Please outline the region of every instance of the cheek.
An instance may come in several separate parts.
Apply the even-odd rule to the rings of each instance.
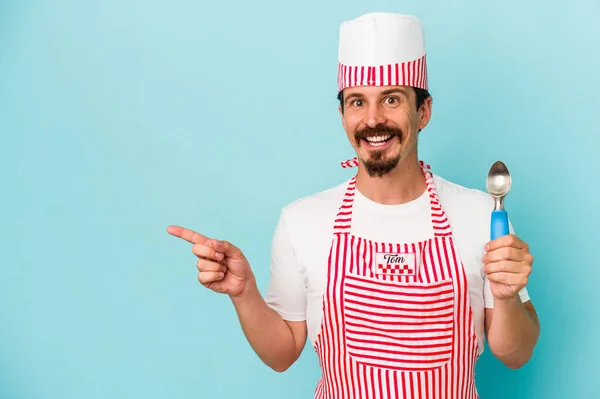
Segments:
[[[415,113],[408,110],[403,110],[402,115],[402,126],[406,133],[411,134],[418,130],[419,118],[419,114]]]
[[[360,123],[361,119],[361,115],[359,113],[351,111],[348,111],[345,116],[345,121],[347,125],[349,128],[353,128]]]
[[[413,117],[409,111],[405,109],[397,109],[390,113],[387,119],[399,128],[405,133],[403,134],[408,134],[411,132],[413,124],[414,124]]]
[[[410,110],[408,109],[403,109],[403,115],[407,123],[407,124],[412,126],[415,122],[417,115]]]
[[[344,128],[348,135],[352,136],[356,130],[357,130],[360,124],[360,118],[355,115],[350,114],[346,114],[343,118],[342,122]]]

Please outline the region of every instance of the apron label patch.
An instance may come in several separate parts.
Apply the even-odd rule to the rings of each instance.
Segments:
[[[380,252],[375,253],[375,273],[378,274],[400,276],[414,276],[416,272],[416,253],[402,253]]]

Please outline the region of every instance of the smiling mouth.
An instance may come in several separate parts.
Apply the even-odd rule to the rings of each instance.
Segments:
[[[396,137],[393,135],[382,135],[378,136],[368,137],[361,139],[363,140],[371,146],[375,147],[382,146],[394,137]]]

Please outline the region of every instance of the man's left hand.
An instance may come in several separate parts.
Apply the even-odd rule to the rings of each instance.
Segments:
[[[495,299],[504,300],[514,298],[518,295],[519,291],[526,286],[531,271],[534,258],[529,252],[529,245],[514,235],[510,234],[498,238],[486,244],[485,249],[486,253],[482,258],[484,265],[483,270],[489,280],[492,293]]]

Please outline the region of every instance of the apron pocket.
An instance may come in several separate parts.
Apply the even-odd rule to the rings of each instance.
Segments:
[[[454,289],[452,279],[431,283],[410,283],[386,282],[352,274],[346,274],[343,290],[343,303],[344,331],[348,354],[355,362],[368,366],[386,369],[409,371],[426,371],[442,367],[451,359],[454,338]]]

